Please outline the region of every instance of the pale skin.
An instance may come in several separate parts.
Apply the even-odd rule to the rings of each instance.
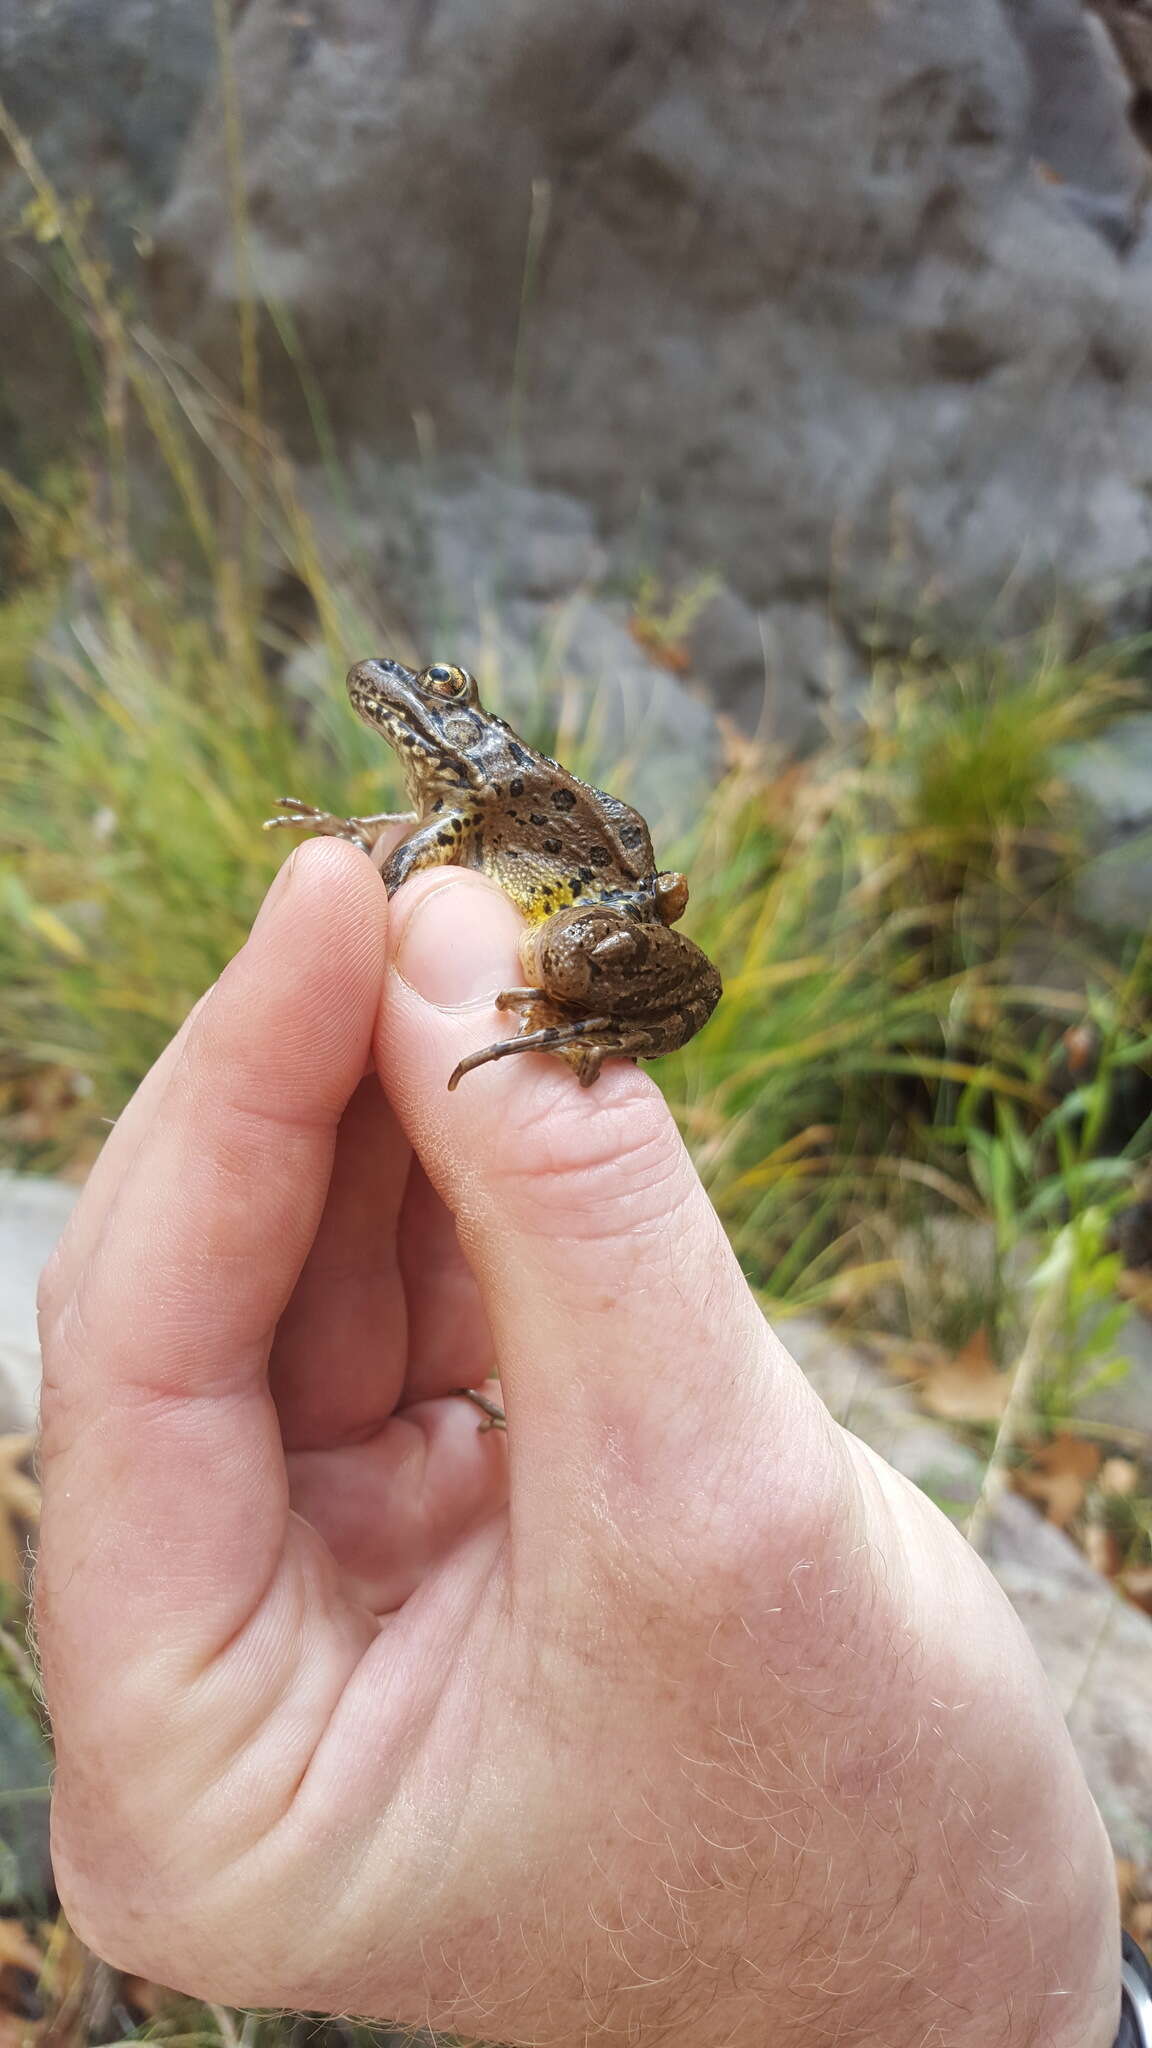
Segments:
[[[80,1934],[112,1964],[225,2003],[348,2012],[511,2043],[862,2044],[885,2048],[1110,2048],[1119,2000],[1115,1886],[1104,1833],[1030,1646],[984,1568],[935,1508],[831,1421],[759,1314],[651,1079],[617,1062],[586,1092],[558,1061],[530,1054],[445,1086],[458,1060],[493,1037],[492,992],[514,980],[518,916],[488,882],[452,871],[416,877],[389,903],[371,860],[350,845],[318,840],[294,854],[243,949],[146,1080],[109,1139],[44,1285],[44,1522],[36,1604],[45,1683],[59,1750],[53,1841],[62,1900]],[[451,1391],[496,1362],[509,1419],[507,1439]]]

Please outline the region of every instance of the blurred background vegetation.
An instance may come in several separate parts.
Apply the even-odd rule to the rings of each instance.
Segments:
[[[899,633],[873,590],[852,644],[864,667],[850,698],[800,736],[704,687],[724,561],[663,545],[632,519],[594,573],[607,621],[635,651],[670,732],[653,799],[651,749],[537,621],[505,664],[498,632],[474,656],[486,700],[547,748],[651,812],[661,859],[692,878],[687,928],[721,966],[726,996],[706,1032],[655,1070],[752,1283],[770,1312],[820,1314],[949,1424],[981,1460],[980,1521],[1006,1477],[1070,1534],[1127,1601],[1152,1613],[1152,1416],[1093,1405],[1129,1373],[1124,1336],[1152,1305],[1152,946],[1145,918],[1106,914],[1117,871],[1080,771],[1091,749],[1152,711],[1152,652],[1138,608],[1039,602],[988,634],[902,591]],[[62,196],[9,110],[8,254],[21,278],[39,277],[86,395],[64,438],[23,434],[0,476],[0,1162],[18,1171],[80,1179],[137,1081],[241,940],[284,847],[259,831],[275,795],[292,790],[344,813],[383,809],[397,792],[392,757],[348,712],[340,681],[350,660],[376,649],[419,659],[458,651],[416,636],[458,615],[440,587],[415,611],[359,541],[356,481],[339,391],[314,365],[288,305],[252,282],[252,227],[227,9],[216,7],[212,39],[224,70],[201,146],[218,151],[235,269],[230,366],[164,332],[82,195]],[[86,1959],[17,1867],[20,1801],[44,1798],[33,1768],[0,1813],[11,1869],[0,1860],[0,2041],[114,2039],[141,2032],[252,2047],[293,2028],[175,2003]],[[4,1438],[7,1609],[0,1644],[9,1714],[38,1719],[20,1583],[36,1509],[25,1438]],[[532,466],[520,433],[531,410],[526,360],[548,205],[534,186],[516,286],[521,321],[496,470],[519,489]],[[1151,1871],[1130,1853],[1123,1869],[1132,1924],[1147,1934]],[[685,785],[676,752],[688,753],[706,720],[714,772]],[[400,523],[418,520],[399,461]]]

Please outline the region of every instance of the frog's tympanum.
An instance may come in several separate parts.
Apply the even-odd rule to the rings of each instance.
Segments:
[[[436,663],[417,674],[389,659],[366,659],[347,676],[350,699],[359,716],[382,732],[400,758],[413,812],[403,816],[414,828],[380,862],[389,894],[420,868],[451,864],[478,869],[495,880],[529,920],[519,948],[526,986],[498,993],[496,1005],[522,1014],[519,1033],[462,1060],[447,1085],[488,1061],[531,1049],[550,1049],[569,1062],[584,1086],[596,1080],[605,1057],[650,1058],[679,1049],[706,1023],[721,994],[721,978],[701,949],[671,927],[687,907],[688,889],[683,875],[657,871],[648,826],[638,813],[527,746],[504,721],[483,710],[473,676],[458,666]],[[297,826],[350,839],[372,853],[392,815],[341,819],[285,797],[270,825]]]

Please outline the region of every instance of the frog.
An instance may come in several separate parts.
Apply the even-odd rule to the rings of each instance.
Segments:
[[[527,920],[518,951],[525,985],[496,992],[496,1008],[519,1014],[518,1031],[462,1059],[447,1082],[452,1091],[466,1074],[490,1062],[537,1049],[560,1056],[585,1088],[597,1080],[607,1059],[652,1059],[680,1049],[707,1023],[722,993],[721,975],[701,948],[674,927],[688,905],[688,883],[680,872],[658,869],[649,828],[640,813],[528,745],[507,722],[484,708],[474,675],[458,664],[439,660],[416,671],[389,657],[357,661],[346,676],[349,699],[358,716],[381,733],[398,755],[411,811],[342,818],[291,797],[280,798],[266,828],[297,828],[350,840],[375,859],[391,896],[415,873],[446,864],[478,870],[496,882]],[[391,830],[399,823],[412,828],[394,845]]]

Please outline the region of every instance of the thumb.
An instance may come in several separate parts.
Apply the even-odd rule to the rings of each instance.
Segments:
[[[481,1287],[494,1341],[514,1445],[548,1486],[581,1446],[629,1460],[642,1442],[647,1460],[660,1442],[680,1467],[688,1443],[763,1445],[760,1419],[771,1405],[772,1435],[779,1444],[789,1402],[806,1412],[814,1397],[763,1321],[655,1083],[629,1063],[613,1060],[587,1090],[556,1056],[534,1051],[482,1067],[449,1093],[447,1081],[459,1059],[515,1032],[515,1021],[492,1006],[496,991],[522,982],[515,946],[523,922],[500,890],[475,875],[451,869],[416,878],[397,893],[390,921],[390,959],[376,1052],[382,1080],[430,1177],[456,1218],[458,1234]]]

